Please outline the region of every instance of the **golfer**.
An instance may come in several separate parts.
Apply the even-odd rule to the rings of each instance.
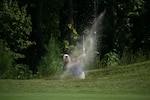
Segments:
[[[66,71],[67,69],[67,65],[71,60],[69,55],[68,54],[64,54],[63,58],[64,60],[63,71]]]
[[[63,69],[66,70],[70,70],[72,74],[73,78],[81,79],[85,79],[85,74],[81,67],[80,66],[77,60],[78,59],[73,58],[72,61],[70,57],[68,54],[65,54],[63,57],[64,61],[64,65]]]

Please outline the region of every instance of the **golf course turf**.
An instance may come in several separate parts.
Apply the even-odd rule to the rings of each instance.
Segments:
[[[0,100],[150,100],[150,61],[145,61],[147,62],[138,63],[130,65],[124,66],[120,66],[94,70],[86,71],[86,79],[82,80],[72,79],[61,79],[57,78],[52,79],[48,78],[37,79],[23,80],[14,80],[10,79],[4,80],[0,79]]]

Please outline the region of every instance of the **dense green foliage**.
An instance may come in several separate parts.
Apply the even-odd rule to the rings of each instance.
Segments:
[[[33,44],[35,44],[34,43],[30,41],[29,36],[30,38],[30,32],[32,31],[31,22],[31,17],[27,15],[29,15],[26,11],[26,6],[24,6],[20,8],[16,0],[11,5],[7,4],[9,3],[5,1],[0,3],[0,28],[1,26],[0,35],[0,39],[1,55],[0,57],[1,61],[0,65],[1,69],[1,78],[16,78],[21,75],[18,73],[22,73],[22,72],[18,66],[21,62],[18,60],[25,57],[25,55],[21,52],[24,50]],[[23,64],[23,68],[20,68],[23,70],[23,74],[25,72],[23,69],[25,69],[25,67]]]
[[[76,48],[77,41],[81,41],[83,35],[87,35],[86,31],[90,30],[95,18],[97,18],[102,12],[105,13],[102,23],[98,23],[96,37],[97,35],[97,47],[95,61],[91,66],[93,68],[97,68],[127,64],[150,59],[150,52],[149,54],[150,46],[150,1],[148,0],[37,0],[28,0],[24,1],[20,0],[1,0],[0,3],[0,49],[1,53],[0,60],[0,67],[2,73],[0,73],[0,78],[17,78],[22,79],[39,77],[42,73],[42,76],[48,76],[53,75],[59,70],[60,72],[62,65],[62,55],[65,53],[70,53],[72,49]],[[9,72],[11,69],[11,75]]]
[[[60,56],[60,52],[59,45],[58,47],[56,40],[55,42],[55,38],[51,37],[50,41],[49,39],[49,44],[45,46],[47,53],[44,57],[41,58],[41,60],[40,64],[38,68],[40,76],[47,76],[45,77],[52,75],[54,75],[58,72],[60,72],[62,64],[62,61]]]
[[[10,74],[12,69],[13,63],[13,57],[11,56],[11,52],[6,50],[5,51],[4,45],[2,41],[0,41],[0,78],[9,78],[11,77],[7,75],[12,75]]]
[[[9,6],[7,2],[2,2],[0,8],[1,8],[0,15],[0,23],[1,31],[0,29],[1,36],[0,34],[1,39],[5,42],[7,48],[15,52],[21,51],[22,50],[30,46],[32,43],[29,39],[30,33],[32,30],[31,23],[31,19],[28,15],[27,17],[26,8],[26,6],[25,6],[21,8],[19,8],[19,6],[17,2],[13,2],[11,6]]]

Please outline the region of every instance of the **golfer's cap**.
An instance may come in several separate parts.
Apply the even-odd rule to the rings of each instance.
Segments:
[[[64,54],[63,59],[65,59],[65,57],[69,57],[69,55],[68,54]]]

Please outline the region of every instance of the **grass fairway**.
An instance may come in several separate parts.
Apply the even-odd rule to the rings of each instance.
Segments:
[[[148,62],[144,62],[130,65],[126,66],[111,67],[104,69],[94,70],[86,72],[86,74],[87,78],[85,80],[65,79],[62,80],[58,79],[43,79],[23,80],[0,80],[0,100],[150,100],[150,61],[146,61]]]
[[[4,96],[4,94],[1,98],[1,100],[143,100],[141,99],[146,100],[150,100],[150,97],[146,95],[122,95],[106,94],[83,94],[85,93],[80,94],[76,93],[72,94],[56,93],[27,93],[23,94],[19,93],[20,94],[9,94],[8,96],[8,94]]]

